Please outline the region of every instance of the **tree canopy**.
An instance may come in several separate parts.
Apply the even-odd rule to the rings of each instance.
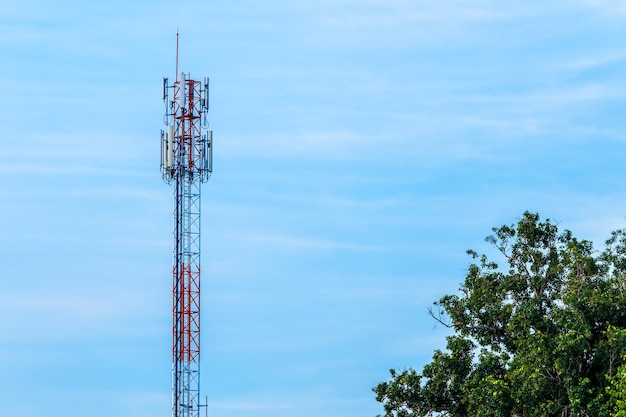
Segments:
[[[458,293],[444,296],[430,309],[431,316],[438,322],[452,329],[445,351],[436,350],[431,361],[419,372],[412,369],[391,370],[391,379],[373,388],[377,400],[383,404],[386,417],[432,416],[469,417],[542,417],[626,416],[626,229],[612,232],[602,251],[595,251],[591,242],[575,238],[570,231],[559,231],[557,224],[548,220],[542,221],[538,214],[526,212],[516,224],[493,229],[493,234],[486,239],[496,250],[503,266],[472,250],[468,251],[472,261]]]

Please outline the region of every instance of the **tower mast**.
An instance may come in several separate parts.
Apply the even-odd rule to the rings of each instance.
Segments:
[[[212,131],[208,130],[209,90],[209,80],[206,76],[203,82],[191,79],[190,74],[181,72],[171,87],[167,78],[163,78],[163,98],[166,108],[164,122],[167,128],[161,131],[161,170],[163,179],[167,184],[174,185],[174,209],[172,287],[172,417],[199,417],[200,347],[200,233],[201,183],[206,182],[212,173]],[[178,36],[177,32],[176,49],[176,72],[178,72]],[[170,90],[173,96],[170,100]]]

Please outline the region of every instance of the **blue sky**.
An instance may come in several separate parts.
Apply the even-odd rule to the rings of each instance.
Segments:
[[[0,173],[0,282],[0,397],[4,414],[19,417],[157,417],[170,415],[170,297],[172,189],[161,181],[159,169],[159,132],[162,127],[161,77],[174,77],[175,32],[180,29],[180,68],[198,79],[211,76],[211,126],[215,137],[213,178],[203,186],[203,252],[202,391],[208,398],[210,416],[357,417],[382,412],[369,389],[388,377],[388,368],[421,367],[436,348],[444,348],[445,332],[428,317],[427,308],[436,299],[459,288],[469,262],[465,249],[492,252],[483,240],[493,226],[512,223],[526,210],[536,211],[600,246],[611,230],[626,226],[623,162],[626,158],[626,4],[616,0],[555,0],[546,2],[477,0],[423,1],[419,0],[121,1],[2,1],[0,17]]]

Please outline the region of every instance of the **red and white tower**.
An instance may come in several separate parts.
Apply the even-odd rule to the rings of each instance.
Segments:
[[[204,77],[204,82],[191,79],[190,75],[182,72],[178,75],[178,37],[177,33],[176,58],[176,81],[170,86],[167,78],[163,78],[163,98],[166,108],[164,122],[167,128],[161,131],[161,169],[164,182],[174,185],[174,241],[172,274],[173,278],[172,329],[172,417],[199,417],[200,331],[200,235],[201,183],[206,182],[212,173],[212,131],[208,130],[209,90],[209,79]]]

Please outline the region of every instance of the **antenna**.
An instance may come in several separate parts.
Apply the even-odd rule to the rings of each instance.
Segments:
[[[176,40],[176,80],[171,87],[165,77],[163,81],[163,98],[166,105],[164,122],[167,128],[161,131],[161,171],[163,179],[167,184],[174,184],[174,215],[172,286],[172,417],[200,417],[200,408],[207,405],[200,405],[200,242],[201,184],[208,180],[212,172],[212,131],[208,130],[208,76],[203,82],[193,79],[189,73],[178,73],[178,45],[179,35],[177,29]],[[173,89],[173,100],[169,99],[169,88]]]

